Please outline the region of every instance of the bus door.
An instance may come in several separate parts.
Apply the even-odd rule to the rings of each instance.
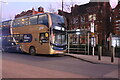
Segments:
[[[39,51],[41,53],[49,53],[49,33],[47,32],[42,32],[44,33],[40,33],[39,38],[39,46],[40,44],[39,48],[40,46]]]

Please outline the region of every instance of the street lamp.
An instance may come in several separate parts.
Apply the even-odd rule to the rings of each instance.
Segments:
[[[0,35],[1,33],[0,38],[3,39],[1,38],[2,34],[2,3],[7,3],[1,0],[0,1]],[[1,63],[2,59],[2,50],[1,52],[2,46],[2,40],[0,40],[0,65],[2,65],[2,61]],[[2,71],[2,66],[0,66],[0,77],[2,80],[2,73],[1,75]]]
[[[4,3],[8,3],[6,2],[5,2],[1,0],[0,1],[0,35],[1,33],[0,38],[3,39],[1,38],[2,36],[2,4]],[[1,63],[2,59],[2,50],[1,52],[2,46],[2,41],[1,39],[0,42],[0,65],[2,65],[2,61]],[[0,77],[2,80],[2,73],[1,75],[2,71],[2,66],[0,66]]]

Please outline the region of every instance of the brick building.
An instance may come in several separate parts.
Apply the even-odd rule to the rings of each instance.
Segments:
[[[113,28],[113,32],[111,32],[115,35],[119,35],[120,37],[120,1],[119,1],[117,6],[113,9],[112,9],[111,13],[111,17],[112,19],[111,20]]]
[[[117,6],[113,9],[111,11],[111,19],[112,33],[111,31],[112,34],[110,36],[111,40],[109,45],[116,47],[119,47],[120,49],[120,1],[119,1]]]
[[[68,30],[73,30],[82,29],[87,30],[89,31],[91,27],[91,23],[93,22],[94,19],[94,29],[95,31],[93,35],[91,32],[91,36],[94,35],[96,39],[96,43],[100,44],[101,45],[106,45],[107,37],[109,37],[110,32],[112,32],[112,27],[110,21],[111,11],[111,7],[109,3],[110,2],[89,2],[89,3],[82,5],[76,5],[72,7],[71,8],[71,13],[65,13],[64,11],[63,14],[67,19],[68,21]],[[59,11],[59,14],[62,13],[62,12]]]

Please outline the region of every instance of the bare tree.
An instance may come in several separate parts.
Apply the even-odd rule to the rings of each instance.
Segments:
[[[72,0],[69,2],[63,2],[63,11],[67,12],[71,12],[71,7],[76,3]]]
[[[48,8],[48,11],[52,13],[55,13],[55,11],[56,13],[55,8],[52,8],[54,7],[50,4]]]
[[[66,1],[63,5],[63,10],[66,12],[71,12],[71,4],[67,2]]]
[[[56,5],[49,4],[51,5],[49,5],[47,10],[52,13],[56,13],[58,9],[61,9],[62,11],[62,2],[54,2],[52,3]],[[71,2],[63,2],[63,11],[67,12],[71,12],[71,8],[74,4],[73,0],[69,1]]]

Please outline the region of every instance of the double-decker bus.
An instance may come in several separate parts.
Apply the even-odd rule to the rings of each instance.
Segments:
[[[8,46],[12,45],[11,44],[9,40],[11,33],[10,34],[10,29],[11,21],[13,20],[6,20],[8,21],[3,21],[2,24],[1,30],[2,34],[1,38],[2,44],[2,48],[6,51]]]
[[[66,50],[67,39],[66,34],[66,30],[65,19],[61,16],[56,14],[50,13],[40,13],[42,14],[38,14],[30,16],[22,17],[14,19],[12,25],[12,35],[17,45],[19,45],[19,48],[24,52],[32,54],[30,55],[43,54],[60,54],[65,52]]]
[[[12,20],[7,20],[2,22],[1,32],[2,34],[0,39],[2,44],[2,50],[5,51],[15,51],[16,46],[15,48],[14,44],[15,46],[15,42],[14,42],[12,37],[11,36],[11,26]]]

